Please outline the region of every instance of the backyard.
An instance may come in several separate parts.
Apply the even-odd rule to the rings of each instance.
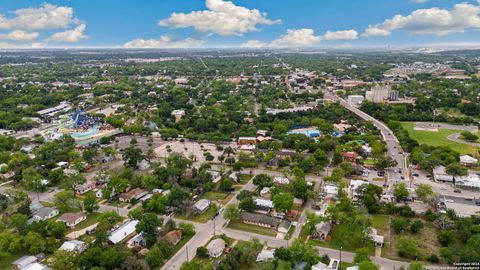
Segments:
[[[239,221],[231,221],[228,225],[227,227],[232,229],[244,231],[273,237],[276,237],[277,233],[276,231],[269,228],[247,224],[243,223]]]

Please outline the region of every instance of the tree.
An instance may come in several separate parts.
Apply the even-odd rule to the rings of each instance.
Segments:
[[[409,225],[410,225],[409,220],[402,218],[398,218],[393,220],[392,226],[396,233],[399,234],[403,233],[408,229]]]
[[[273,185],[273,181],[271,177],[269,175],[265,174],[257,174],[253,179],[253,184],[257,186],[259,190],[263,189],[265,187],[270,187]]]
[[[143,153],[142,155],[142,150],[133,146],[131,147],[126,148],[123,154],[123,159],[128,167],[132,168],[136,168],[137,164],[143,160],[144,158]]]
[[[22,173],[22,177],[28,189],[33,190],[38,192],[39,191],[43,190],[44,188],[41,182],[42,180],[42,176],[38,173],[36,169],[32,167],[27,167],[29,168],[24,169]]]
[[[446,247],[448,246],[455,241],[456,237],[456,234],[451,230],[442,230],[444,231],[439,231],[437,234],[437,239],[441,245],[441,246]]]
[[[379,212],[380,210],[380,205],[379,201],[381,194],[382,196],[383,191],[382,187],[372,184],[365,184],[360,186],[357,190],[358,197],[363,204],[367,209],[369,213],[374,214]]]
[[[355,252],[354,263],[360,263],[364,261],[369,261],[370,259],[370,248],[364,247],[362,248],[356,249]]]
[[[466,140],[470,142],[474,142],[478,140],[479,138],[479,136],[468,131],[463,131],[462,133],[461,131],[461,136]]]
[[[50,260],[51,261],[50,266],[55,270],[73,269],[72,270],[80,269],[79,264],[80,259],[80,255],[78,252],[72,251],[68,251],[57,249],[53,255]]]
[[[283,192],[273,195],[272,198],[273,204],[277,212],[286,212],[292,209],[293,206],[294,196],[287,192]]]
[[[209,257],[208,250],[206,247],[202,246],[198,247],[196,251],[196,255],[201,258],[207,258]]]
[[[431,186],[427,184],[419,184],[416,189],[416,193],[421,200],[425,202],[431,200],[431,199],[433,195],[434,194]]]
[[[158,232],[158,227],[162,226],[163,220],[159,219],[157,215],[152,213],[145,213],[141,218],[136,226],[136,231],[138,232],[142,232],[142,234],[147,241],[147,244],[151,245],[151,244],[155,243]]]
[[[405,236],[403,236],[399,238],[397,242],[398,254],[401,257],[412,259],[421,259],[422,255],[417,243],[415,240]]]
[[[371,261],[369,260],[368,260],[361,262],[359,265],[359,270],[379,270],[380,268],[375,264]]]
[[[228,204],[224,212],[224,218],[230,220],[230,221],[234,221],[238,219],[240,215],[240,210],[237,206],[233,204]]]
[[[414,261],[412,262],[411,262],[408,268],[408,270],[426,270],[426,268],[419,262]]]
[[[87,193],[83,200],[83,204],[85,211],[89,212],[87,213],[92,213],[97,211],[99,208],[99,207],[95,194],[91,192],[90,192],[88,193]]]
[[[465,167],[458,163],[452,163],[448,165],[447,165],[445,170],[447,174],[451,175],[454,179],[454,184],[455,182],[455,177],[458,176],[464,176],[468,174],[468,170]]]
[[[93,163],[94,159],[98,154],[97,148],[93,148],[95,147],[88,149],[87,149],[83,152],[82,156],[85,161],[89,163]]]
[[[383,169],[394,167],[397,165],[397,161],[393,159],[389,156],[386,156],[382,155],[375,160],[374,167],[380,170],[385,170]]]
[[[421,220],[417,220],[413,222],[410,226],[410,231],[414,234],[416,234],[420,232],[420,231],[423,227],[424,226],[422,221]]]
[[[46,247],[46,244],[44,239],[42,236],[35,232],[31,231],[24,237],[23,242],[24,240],[24,245],[28,250],[28,252],[32,254],[36,254],[44,251]]]
[[[240,201],[239,206],[240,209],[250,212],[254,210],[256,206],[255,202],[252,197],[247,197]]]
[[[202,261],[198,261],[192,260],[194,261],[189,261],[185,262],[181,265],[180,270],[208,270],[213,269],[212,263],[208,261],[206,262]]]
[[[397,201],[403,201],[407,199],[409,194],[408,190],[405,184],[406,183],[398,183],[394,184],[394,195]]]
[[[70,190],[65,190],[55,194],[55,204],[59,211],[63,212],[67,212],[71,210],[73,206],[73,198],[72,200],[73,194],[74,192]]]

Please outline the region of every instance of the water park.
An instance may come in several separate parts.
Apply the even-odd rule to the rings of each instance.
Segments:
[[[53,127],[44,131],[41,135],[47,140],[53,140],[61,138],[63,136],[68,135],[72,137],[77,145],[85,145],[91,143],[98,142],[103,137],[113,136],[122,132],[120,129],[114,128],[108,124],[105,123],[101,118],[89,116],[84,110],[77,110],[71,115],[62,115]]]

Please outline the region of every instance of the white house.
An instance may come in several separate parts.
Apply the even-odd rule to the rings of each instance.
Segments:
[[[79,252],[81,253],[85,251],[87,247],[85,242],[77,240],[71,240],[64,242],[59,249],[62,250],[71,252],[74,251]]]
[[[225,248],[225,244],[226,245],[224,240],[220,238],[218,238],[213,240],[207,245],[208,255],[213,258],[218,258],[223,252]]]
[[[32,218],[38,221],[42,220],[46,220],[54,217],[58,215],[59,213],[59,211],[55,208],[45,207],[43,207],[38,210],[38,212]]]
[[[58,221],[64,222],[68,227],[73,227],[75,226],[86,219],[87,215],[85,213],[81,212],[77,213],[65,213],[60,216],[57,220]]]
[[[433,169],[433,178],[435,181],[442,182],[453,182],[453,176],[446,173],[445,167],[443,166],[438,166]]]
[[[272,260],[274,259],[274,255],[275,249],[270,250],[266,249],[265,249],[261,251],[257,256],[256,262],[263,262],[267,261]]]
[[[194,209],[200,213],[204,213],[208,208],[211,202],[205,199],[202,199],[198,201],[193,205]]]
[[[116,244],[121,242],[123,241],[133,234],[136,230],[136,225],[140,222],[137,220],[130,220],[124,224],[114,231],[110,233],[109,240],[112,244]]]
[[[291,182],[290,181],[288,178],[284,177],[274,177],[273,182],[274,183],[280,185],[287,185]]]
[[[468,155],[464,155],[460,156],[460,163],[465,166],[472,166],[474,164],[478,163],[478,159],[472,157]]]

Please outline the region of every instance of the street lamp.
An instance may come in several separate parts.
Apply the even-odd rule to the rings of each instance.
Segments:
[[[342,259],[342,252],[343,246],[340,246],[340,258],[339,260],[341,263]]]

